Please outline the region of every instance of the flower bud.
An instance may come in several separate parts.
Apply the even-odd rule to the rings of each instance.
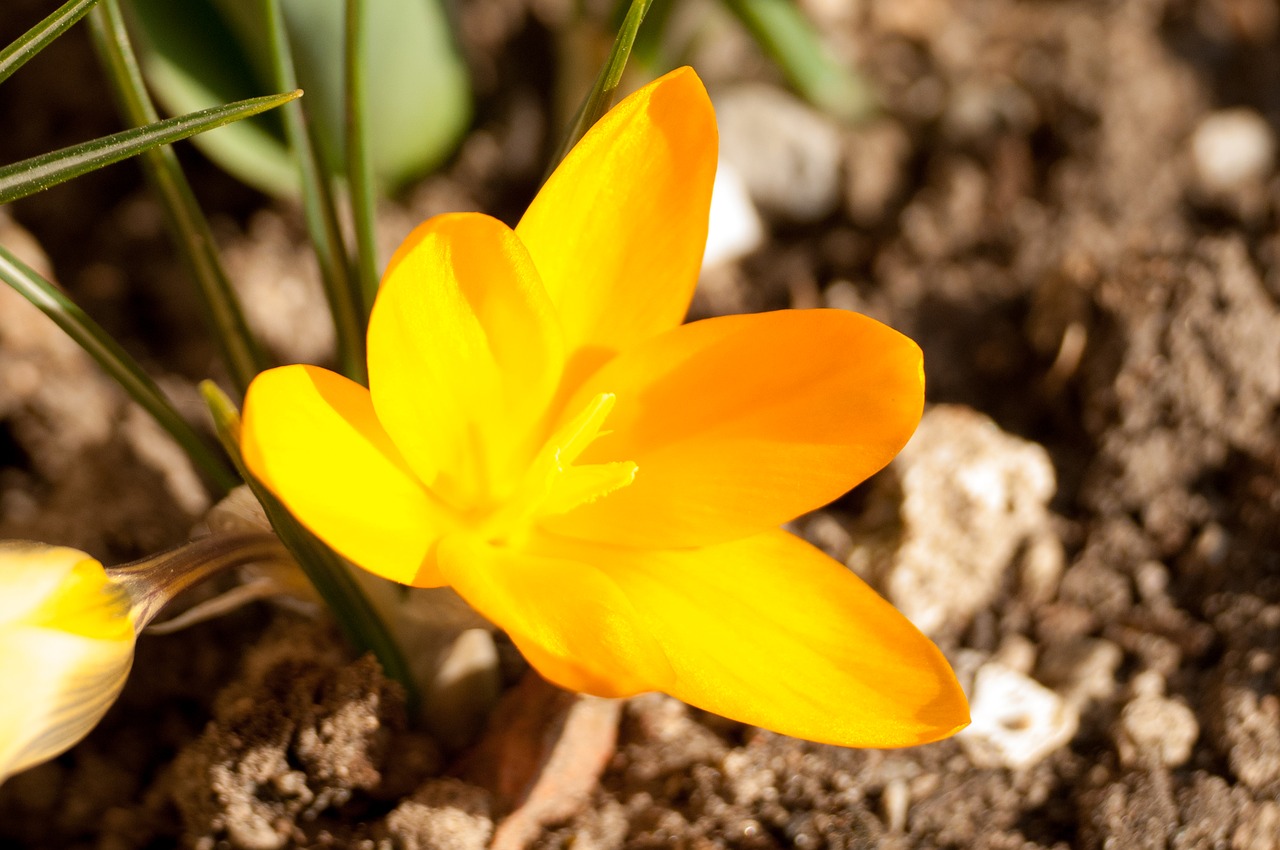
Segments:
[[[0,699],[0,783],[12,775],[67,750],[89,732],[121,693],[134,657],[135,620],[127,593],[110,579],[102,563],[75,549],[23,541],[0,542],[0,677],[8,693]]]

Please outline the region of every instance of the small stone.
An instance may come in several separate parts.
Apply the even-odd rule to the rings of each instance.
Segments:
[[[1182,701],[1151,693],[1144,693],[1137,696],[1124,707],[1114,732],[1115,741],[1122,765],[1132,767],[1152,760],[1169,768],[1179,767],[1189,760],[1195,742],[1199,735],[1199,726],[1193,711]]]
[[[1211,708],[1217,716],[1215,725],[1218,729],[1215,742],[1219,751],[1225,753],[1232,773],[1247,786],[1261,793],[1280,794],[1280,696],[1274,693],[1260,693],[1248,684],[1232,684],[1220,687]]]
[[[703,268],[707,269],[748,255],[763,245],[765,237],[764,227],[743,179],[731,164],[722,161],[715,176],[709,218],[707,239],[703,259]]]
[[[1078,727],[1079,718],[1077,710],[1055,693],[1032,679],[999,663],[990,662],[977,671],[970,701],[972,724],[957,737],[972,761],[981,767],[1002,767],[1019,770],[1033,766],[1070,741]]]
[[[394,846],[403,850],[485,850],[493,831],[489,796],[484,790],[455,779],[432,779],[424,785],[408,800],[400,804],[386,819],[386,828],[393,838]]]
[[[882,797],[882,805],[884,818],[888,831],[892,833],[902,833],[905,829],[911,795],[909,785],[903,778],[893,778],[885,785]]]
[[[1212,112],[1200,121],[1191,136],[1191,149],[1197,176],[1203,188],[1212,193],[1229,193],[1241,188],[1262,183],[1270,176],[1275,164],[1276,142],[1270,127],[1263,117],[1251,109],[1237,108]]]
[[[1000,593],[1006,573],[1030,539],[1056,540],[1047,506],[1056,488],[1053,466],[1043,447],[1006,433],[987,417],[962,406],[940,405],[927,411],[915,435],[879,480],[871,500],[873,504],[854,533],[855,546],[848,565],[882,589],[893,604],[928,636],[962,629]]]
[[[424,689],[424,719],[435,738],[448,748],[459,750],[477,736],[502,693],[498,654],[492,632],[486,628],[471,628],[461,632],[440,651]]]
[[[839,131],[830,121],[786,92],[765,85],[745,85],[727,92],[716,99],[716,111],[720,134],[721,159],[740,174],[752,199],[766,211],[795,222],[814,222],[831,213],[839,202],[842,143]]]
[[[1232,850],[1280,850],[1280,803],[1268,800],[1249,807],[1238,817],[1241,822],[1232,835],[1231,846]]]

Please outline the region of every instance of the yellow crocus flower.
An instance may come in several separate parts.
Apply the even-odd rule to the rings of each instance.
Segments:
[[[697,75],[685,67],[624,99],[587,133],[550,178],[515,229],[480,213],[431,218],[411,234],[390,261],[368,330],[370,389],[323,369],[298,364],[260,374],[246,396],[241,444],[248,466],[310,529],[353,562],[388,579],[423,587],[449,585],[509,635],[537,670],[563,687],[614,698],[657,689],[712,712],[800,737],[850,746],[893,747],[922,743],[953,734],[969,720],[965,698],[937,648],[848,569],[777,526],[834,499],[888,463],[915,430],[923,405],[922,355],[912,340],[852,311],[815,310],[718,317],[681,326],[698,277],[716,161],[717,135],[711,104]]]
[[[117,698],[127,678],[134,654],[135,624],[129,598],[123,589],[111,582],[102,564],[79,550],[37,543],[13,541],[0,543],[0,677],[8,691],[0,701],[0,780],[65,751],[87,734]]]

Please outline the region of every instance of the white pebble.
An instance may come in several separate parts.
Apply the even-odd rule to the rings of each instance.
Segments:
[[[1031,767],[1071,740],[1078,727],[1079,717],[1076,710],[1055,693],[1028,677],[999,663],[992,662],[984,665],[976,674],[970,702],[972,724],[957,737],[972,761],[981,767],[1002,767],[1019,770]]]
[[[843,145],[839,131],[831,121],[782,90],[762,85],[744,85],[725,93],[715,100],[720,134],[721,163],[730,163],[741,176],[750,196],[762,209],[793,221],[810,222],[819,220],[833,211],[839,202]]]
[[[731,164],[722,161],[716,171],[711,202],[708,235],[703,260],[703,268],[707,269],[742,257],[756,250],[763,244],[765,236],[763,225],[741,177]]]
[[[1211,192],[1228,192],[1266,180],[1273,170],[1276,144],[1272,130],[1265,120],[1252,109],[1236,108],[1211,113],[1199,122],[1191,137],[1191,149],[1196,172],[1204,188]]]

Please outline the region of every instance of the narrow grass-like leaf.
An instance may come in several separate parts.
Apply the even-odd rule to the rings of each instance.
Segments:
[[[300,90],[288,93],[255,98],[158,122],[45,154],[0,168],[0,204],[13,201],[106,166],[137,155],[158,146],[168,144],[274,108],[301,96]]]
[[[227,8],[240,11],[251,23],[242,32],[207,0],[120,0],[149,90],[163,114],[176,115],[242,99],[271,89],[265,52],[253,49],[261,37],[246,41],[262,31],[260,1],[231,0]],[[292,198],[300,196],[297,169],[284,138],[283,122],[279,113],[268,113],[227,127],[219,133],[196,136],[192,142],[209,158],[237,178],[265,193]],[[311,100],[316,94],[314,85],[299,85]]]
[[[374,170],[367,143],[367,86],[366,82],[367,44],[365,21],[367,3],[363,0],[346,0],[345,57],[345,95],[346,171],[356,243],[355,269],[362,294],[362,324],[366,326],[379,286],[375,231],[376,205]]]
[[[9,76],[77,22],[93,7],[97,0],[69,0],[0,52],[0,82],[6,80]]]
[[[548,175],[582,137],[611,107],[641,24],[653,0],[632,0],[631,4],[615,39],[612,49],[591,90],[577,112],[569,132],[548,169]]]
[[[205,317],[229,374],[239,394],[243,395],[253,377],[268,365],[266,359],[248,327],[233,289],[221,263],[209,225],[171,147],[158,147],[144,153],[141,162],[148,179],[162,203],[171,234],[196,285]],[[103,4],[90,19],[92,36],[122,111],[129,122],[139,126],[156,122],[159,118],[145,87],[117,0],[103,0]]]
[[[53,285],[0,245],[0,278],[48,316],[92,357],[139,404],[152,415],[161,426],[167,430],[222,494],[240,483],[218,453],[202,439],[180,415],[138,363],[99,326]]]
[[[364,347],[364,326],[361,322],[360,291],[350,272],[330,186],[318,155],[313,131],[301,104],[295,104],[284,111],[286,133],[300,169],[306,224],[319,265],[335,327],[341,371],[347,376],[362,383],[367,383]],[[275,82],[287,88],[296,86],[296,74],[279,0],[264,0],[263,7]]]
[[[639,32],[632,47],[632,59],[638,63],[655,77],[675,63],[672,56],[667,55],[668,41],[665,37],[668,23],[675,8],[676,0],[653,0],[645,18],[646,24]],[[622,3],[619,3],[617,16],[621,22]]]
[[[729,9],[739,18],[766,52],[773,58],[793,86],[814,105],[845,122],[854,123],[867,119],[876,109],[875,98],[865,81],[840,63],[822,41],[812,25],[792,0],[724,0]]]
[[[247,469],[239,450],[240,422],[238,411],[229,398],[211,381],[203,381],[200,389],[212,416],[220,440],[242,476],[261,503],[275,531],[334,614],[348,639],[359,652],[373,652],[388,676],[404,685],[411,707],[417,704],[416,688],[407,663],[394,638],[341,558],[299,523],[288,511]]]

